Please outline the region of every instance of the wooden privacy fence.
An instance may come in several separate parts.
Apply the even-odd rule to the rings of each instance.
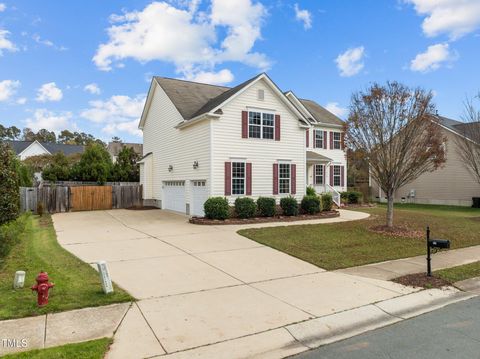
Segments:
[[[36,213],[40,202],[44,212],[53,213],[75,211],[80,211],[128,208],[136,206],[142,206],[142,189],[141,185],[128,186],[122,185],[115,185],[113,186],[68,186],[22,187],[20,189],[20,204],[22,212],[31,211]]]

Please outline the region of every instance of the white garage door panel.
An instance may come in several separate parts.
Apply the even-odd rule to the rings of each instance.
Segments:
[[[175,211],[185,213],[186,208],[185,203],[185,181],[165,181],[163,184],[163,208],[166,209]]]
[[[205,202],[208,198],[208,188],[205,180],[196,180],[192,182],[192,198],[193,206],[191,214],[197,216],[204,216],[204,210],[203,206]]]

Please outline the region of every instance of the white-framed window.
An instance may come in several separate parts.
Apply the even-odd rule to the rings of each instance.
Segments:
[[[245,195],[246,179],[246,169],[245,162],[232,162],[232,171],[231,180],[232,182],[231,186],[232,190],[232,195]]]
[[[279,163],[279,193],[282,194],[289,194],[291,189],[291,167],[290,163]]]
[[[323,148],[324,146],[324,131],[318,130],[316,130],[314,131],[315,135],[315,147],[318,148]]]
[[[334,167],[333,165],[333,185],[336,186],[341,186],[341,166],[339,166],[335,165]]]
[[[270,139],[274,139],[274,115],[273,113],[254,111],[248,111],[249,126],[248,130],[249,138]]]
[[[339,132],[333,132],[333,149],[341,149],[341,133]]]
[[[324,165],[315,165],[315,174],[314,172],[315,179],[314,183],[318,185],[323,185],[324,183]]]

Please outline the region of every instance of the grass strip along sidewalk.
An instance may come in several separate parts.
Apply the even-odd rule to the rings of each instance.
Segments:
[[[476,277],[480,277],[480,261],[477,262],[445,269],[433,272],[434,276],[442,278],[448,282],[453,283]]]
[[[70,344],[51,348],[34,350],[25,352],[7,355],[2,358],[8,359],[100,359],[104,357],[112,341],[111,339],[103,338],[102,339],[94,340],[81,343]]]
[[[372,208],[362,208],[357,210],[371,214],[370,218],[363,220],[338,223],[261,228],[240,230],[239,234],[251,239],[328,270],[344,268],[425,254],[425,227],[430,226],[434,238],[450,239],[451,243],[451,250],[480,244],[480,209],[461,207],[425,205],[396,204],[395,209],[395,225],[407,229],[413,233],[418,233],[417,237],[394,236],[373,231],[371,229],[385,224],[386,207],[382,205]]]
[[[11,319],[89,307],[100,306],[134,300],[131,296],[119,287],[114,286],[115,293],[107,295],[103,293],[98,272],[90,266],[63,249],[58,243],[50,215],[41,216],[25,215],[27,221],[25,231],[0,265],[0,320]],[[50,291],[49,305],[43,308],[38,308],[36,302],[36,293],[32,292],[30,288],[35,282],[35,278],[41,270],[48,272],[51,282],[55,283],[55,287]],[[17,269],[26,271],[25,287],[21,289],[12,289],[14,276]]]

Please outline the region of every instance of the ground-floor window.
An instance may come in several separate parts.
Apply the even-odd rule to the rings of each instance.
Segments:
[[[333,166],[333,185],[336,186],[341,186],[341,166]]]
[[[291,165],[286,163],[280,163],[279,166],[279,193],[282,194],[286,194],[290,193],[291,167]]]
[[[232,194],[235,195],[244,195],[245,193],[245,177],[246,173],[245,168],[245,163],[243,162],[232,162]]]
[[[314,183],[317,185],[323,185],[324,179],[324,166],[322,165],[315,165],[315,175],[314,173],[315,178]]]

